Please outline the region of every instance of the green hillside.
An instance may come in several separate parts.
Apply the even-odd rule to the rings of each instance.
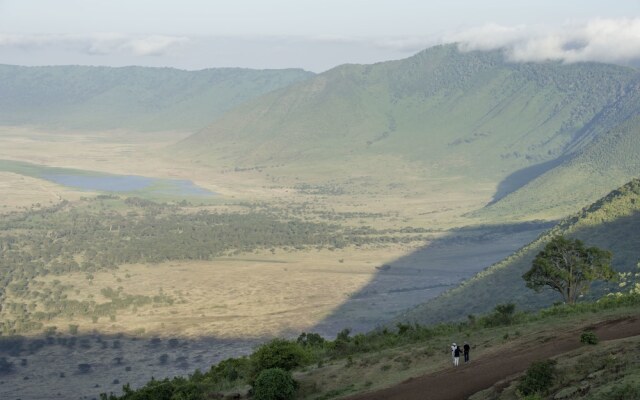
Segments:
[[[632,177],[640,175],[640,159],[637,154],[640,149],[640,82],[636,82],[632,89],[610,108],[603,111],[594,124],[585,129],[585,136],[596,138],[587,146],[579,150],[564,162],[533,180],[521,189],[507,196],[500,201],[474,214],[489,219],[532,216],[538,218],[569,214],[579,207],[585,205],[591,200],[605,196],[611,188],[622,185]]]
[[[312,73],[297,69],[279,70],[255,70],[232,68],[186,71],[168,68],[126,67],[121,68],[74,66],[62,66],[28,67],[0,65],[0,125],[40,125],[67,128],[98,129],[172,130],[176,129],[195,130],[205,126],[229,109],[250,99],[268,92],[311,77]]]
[[[460,185],[495,185],[497,199],[517,189],[541,174],[590,147],[594,141],[611,135],[602,126],[613,127],[624,121],[620,112],[607,119],[607,110],[638,109],[637,97],[631,94],[636,90],[639,73],[634,69],[594,63],[564,65],[557,63],[507,63],[500,52],[459,52],[454,45],[430,48],[407,59],[368,65],[344,65],[307,80],[256,99],[228,113],[208,127],[177,145],[179,152],[209,164],[243,168],[277,164],[290,165],[302,179],[314,179],[313,171],[331,169],[333,176],[348,176],[355,170],[365,168],[372,175],[387,173],[408,162],[425,180],[461,176]],[[590,193],[580,196],[587,201],[597,199]],[[635,160],[637,150],[627,153]],[[628,180],[636,175],[623,174]],[[606,192],[616,186],[606,185]]]
[[[640,224],[640,179],[635,179],[563,221],[531,243],[504,260],[492,266],[456,288],[400,316],[401,320],[428,322],[463,318],[470,314],[486,312],[498,304],[512,302],[523,308],[534,308],[561,300],[556,293],[549,291],[538,294],[527,288],[521,276],[530,268],[534,257],[554,235],[563,235],[580,239],[588,245],[607,249],[613,252],[613,266],[618,271],[633,271],[640,260],[640,236],[637,231]],[[601,294],[607,290],[606,284],[594,286],[593,295]]]

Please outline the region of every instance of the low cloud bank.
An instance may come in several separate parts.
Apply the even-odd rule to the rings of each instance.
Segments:
[[[57,47],[91,55],[107,55],[117,53],[125,53],[137,56],[161,56],[165,55],[178,46],[189,41],[187,37],[161,35],[133,36],[114,33],[96,33],[84,35],[10,34],[0,34],[0,47],[6,47],[19,48],[25,50],[31,50],[52,47]]]
[[[551,30],[539,27],[516,26],[510,27],[491,24],[444,37],[443,42],[457,42],[461,51],[488,50],[503,49],[508,60],[516,62],[539,62],[553,60],[569,63],[593,61],[597,62],[618,63],[625,64],[640,61],[640,18],[630,19],[596,19],[583,24],[568,24],[560,28]]]
[[[406,36],[369,37],[342,35],[290,36],[249,35],[209,36],[138,35],[117,33],[62,34],[22,34],[0,33],[0,61],[38,65],[45,63],[101,63],[111,65],[138,65],[171,66],[190,69],[208,68],[214,66],[229,66],[256,68],[279,68],[300,67],[319,72],[344,63],[370,63],[407,57],[421,50],[438,44],[457,43],[461,51],[479,51],[502,50],[507,60],[514,62],[533,62],[556,61],[570,63],[591,61],[640,66],[640,17],[636,18],[596,19],[580,23],[568,23],[559,27],[519,25],[511,26],[493,24],[442,34]]]

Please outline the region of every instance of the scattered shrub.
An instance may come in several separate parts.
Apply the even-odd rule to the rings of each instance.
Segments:
[[[517,390],[525,396],[544,393],[553,385],[556,375],[556,360],[545,360],[532,363],[527,370],[525,375],[517,386]]]
[[[316,333],[310,333],[302,332],[297,339],[297,343],[304,347],[320,347],[324,345],[325,339],[320,335]]]
[[[14,372],[14,363],[9,361],[4,357],[0,357],[0,376],[2,375],[6,375],[11,373]]]
[[[78,364],[78,367],[79,373],[84,374],[91,372],[91,365],[87,363],[80,363],[82,364]]]
[[[222,361],[211,367],[209,374],[215,381],[226,380],[230,382],[234,382],[240,379],[244,379],[250,375],[251,364],[248,358],[245,357],[241,358],[230,358]]]
[[[583,331],[580,337],[580,342],[584,344],[596,345],[599,341],[599,339],[595,333],[596,332],[590,331]]]
[[[257,377],[253,386],[254,396],[254,400],[287,400],[292,399],[297,388],[297,384],[292,377],[290,372],[279,368],[270,368],[262,371]]]
[[[510,325],[515,322],[515,310],[516,306],[512,303],[505,304],[500,304],[495,307],[493,312],[480,319],[485,327],[494,327],[501,326]]]
[[[267,369],[278,368],[288,371],[303,365],[307,360],[307,355],[303,348],[297,343],[282,339],[274,339],[258,348],[251,356],[252,365],[256,376],[262,371]]]

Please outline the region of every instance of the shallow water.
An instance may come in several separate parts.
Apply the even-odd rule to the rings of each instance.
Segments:
[[[0,160],[0,171],[5,171],[50,181],[65,186],[81,190],[111,192],[169,196],[186,196],[207,197],[215,195],[215,193],[196,185],[191,180],[156,178],[132,175],[116,175],[93,171],[65,168],[53,167],[12,160]]]
[[[112,192],[127,192],[146,191],[153,194],[170,195],[209,196],[214,195],[214,193],[203,188],[197,186],[192,182],[188,180],[166,179],[162,179],[131,175],[94,175],[45,173],[41,175],[41,178],[66,186],[84,190],[92,190]]]

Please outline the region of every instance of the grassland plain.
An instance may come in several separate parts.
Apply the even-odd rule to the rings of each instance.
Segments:
[[[458,287],[449,291],[438,298],[407,312],[400,316],[398,320],[427,322],[451,319],[452,315],[462,318],[472,313],[485,312],[498,303],[513,302],[523,307],[536,307],[558,301],[555,292],[547,291],[537,294],[527,289],[521,277],[530,267],[534,257],[554,235],[564,235],[582,240],[589,246],[596,246],[614,252],[613,265],[616,270],[624,272],[634,271],[640,262],[640,238],[637,233],[640,216],[640,180],[635,179],[596,202],[562,221],[537,239],[500,262],[481,272]],[[611,288],[611,284],[601,285],[595,287],[596,296]]]
[[[366,222],[380,217],[375,214],[326,213],[318,222],[316,214],[307,220],[307,211],[271,208],[263,210],[245,206],[233,212],[223,207],[160,204],[137,198],[121,199],[110,194],[97,197],[7,214],[0,223],[1,239],[0,265],[6,273],[0,287],[3,302],[1,330],[6,334],[21,333],[58,325],[91,323],[104,329],[140,329],[128,317],[124,324],[113,324],[122,315],[137,318],[155,334],[180,328],[182,319],[190,328],[180,334],[209,334],[225,337],[225,329],[213,323],[212,330],[203,321],[207,307],[223,307],[211,320],[235,319],[238,324],[229,334],[236,335],[253,319],[268,318],[274,322],[270,332],[262,332],[254,326],[257,335],[279,333],[272,329],[287,328],[287,320],[308,322],[305,329],[320,323],[327,324],[321,332],[330,335],[348,324],[357,331],[369,329],[401,310],[433,296],[481,268],[511,253],[515,247],[538,233],[543,227],[533,224],[511,227],[481,227],[450,232],[441,232],[412,227],[373,229]],[[308,321],[300,316],[286,316],[287,309],[273,290],[288,294],[294,312],[317,308],[319,314],[309,316]],[[151,323],[151,318],[159,319],[154,310],[147,320],[140,311],[142,307],[165,308],[172,326]],[[329,298],[305,301],[304,296],[314,285],[331,293]],[[349,277],[358,278],[345,296],[322,287],[326,285],[346,291],[336,280],[342,279],[349,285]],[[147,263],[149,268],[123,271],[118,270],[132,263]],[[223,299],[234,297],[236,289],[243,302],[227,306]],[[275,305],[278,310],[253,313],[249,308]],[[336,223],[356,218],[359,222],[350,226]],[[192,296],[184,291],[190,286],[200,294]],[[258,280],[237,279],[246,273]],[[335,279],[322,275],[333,271],[338,274]],[[270,290],[267,282],[281,282]],[[163,285],[164,281],[172,283],[170,291]],[[201,299],[205,302],[201,308],[194,308]],[[229,261],[238,272],[226,267]],[[107,326],[99,325],[99,320],[106,320]],[[257,273],[262,269],[269,279]],[[302,328],[292,325],[293,332]],[[209,293],[213,286],[220,290]],[[176,288],[175,281],[184,282]],[[232,288],[231,293],[220,288]]]
[[[125,367],[112,362],[123,351],[92,344],[91,350],[78,346],[72,348],[72,365],[62,368],[52,360],[67,351],[65,346],[51,352],[24,356],[30,364],[61,369],[69,381],[65,383],[51,370],[14,376],[3,387],[3,393],[14,394],[29,386],[29,395],[47,397],[53,388],[66,398],[82,393],[96,393],[118,385],[111,382],[135,372],[130,381],[135,385],[144,383],[152,375],[159,377],[188,371],[178,366],[181,360],[161,374],[157,350],[148,345],[155,334],[170,330],[180,339],[191,343],[181,354],[168,352],[171,360],[186,356],[190,366],[204,368],[220,359],[250,351],[254,338],[277,334],[296,334],[303,327],[324,329],[330,336],[347,325],[364,330],[378,323],[382,314],[389,315],[460,281],[466,273],[447,271],[448,257],[459,255],[464,245],[453,241],[451,251],[439,240],[449,237],[449,229],[464,224],[462,215],[491,198],[492,188],[488,186],[470,195],[447,184],[460,178],[434,179],[428,189],[414,183],[425,179],[408,163],[382,183],[368,172],[362,163],[363,172],[348,179],[319,184],[305,181],[286,166],[265,170],[213,169],[160,151],[175,138],[175,134],[132,135],[125,131],[83,133],[7,127],[1,130],[0,158],[64,168],[83,169],[111,173],[189,179],[221,195],[205,205],[196,204],[183,206],[186,213],[211,212],[245,214],[249,212],[268,211],[284,221],[296,217],[311,222],[337,223],[346,228],[374,227],[378,230],[408,231],[397,235],[423,235],[425,240],[406,245],[364,246],[330,250],[270,250],[224,257],[206,262],[176,261],[123,266],[130,272],[114,271],[63,274],[34,279],[34,290],[64,295],[68,300],[102,301],[108,287],[118,294],[118,299],[138,299],[145,304],[96,318],[53,318],[33,333],[36,344],[43,329],[50,331],[55,326],[55,337],[64,337],[74,328],[81,334],[100,335],[103,330],[118,335],[120,328],[141,339],[128,350],[140,353]],[[63,199],[79,204],[90,202],[97,193],[75,191],[21,175],[4,173],[6,189],[1,198],[4,218],[13,211],[31,212],[21,206],[41,202],[33,210],[53,206]],[[467,251],[465,270],[469,273],[503,257],[532,238],[514,236],[512,232],[503,232],[500,240],[495,236],[486,244],[477,243],[484,253],[482,261]],[[443,264],[442,281],[416,284],[418,270],[406,267],[430,265],[430,256],[438,266]],[[237,339],[233,345],[223,339],[206,343],[207,353],[201,352],[202,330],[197,327],[203,313],[209,333],[229,338],[236,333],[249,340]],[[95,364],[90,382],[77,372],[77,364]],[[413,259],[403,257],[422,249],[430,240],[441,244]],[[107,198],[97,202],[109,203],[109,210],[125,214],[130,206],[120,206]],[[282,282],[279,294],[260,276],[262,269],[273,281]],[[482,236],[489,231],[482,228],[474,233],[460,233],[451,237]],[[299,305],[305,300],[317,306],[317,314]],[[256,305],[267,314],[260,317],[248,310]],[[242,299],[224,300],[222,294],[241,294]],[[29,385],[24,376],[43,381],[43,385]],[[391,265],[391,271],[380,273],[384,265]],[[11,182],[31,182],[32,188]],[[318,293],[316,298],[307,297],[305,292]],[[286,284],[289,276],[294,276],[294,284]],[[309,289],[308,278],[318,290]],[[215,291],[200,281],[221,289]],[[357,295],[363,287],[367,296]],[[256,304],[254,297],[262,298],[262,303]],[[168,277],[175,282],[168,286]]]

